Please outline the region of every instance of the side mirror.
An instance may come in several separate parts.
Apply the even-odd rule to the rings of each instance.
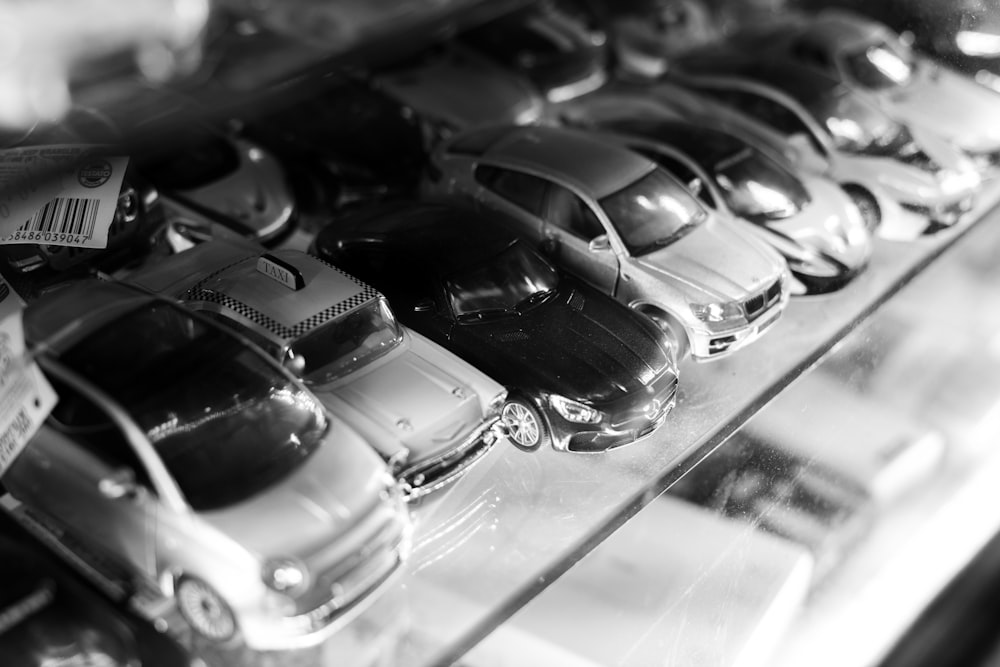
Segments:
[[[100,480],[98,484],[98,489],[102,496],[111,500],[117,500],[137,497],[140,487],[136,484],[134,473],[130,468],[121,468],[114,471],[111,475]]]
[[[297,377],[301,377],[306,367],[306,361],[303,355],[298,355],[291,351],[289,351],[285,356],[282,362],[282,365]]]
[[[434,310],[434,304],[433,300],[429,299],[422,299],[415,304],[413,308],[414,312],[422,313],[431,312]]]
[[[611,251],[611,245],[608,237],[605,233],[592,239],[591,240],[588,245],[588,250],[593,253]]]

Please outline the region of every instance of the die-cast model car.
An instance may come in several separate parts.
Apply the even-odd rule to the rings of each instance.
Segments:
[[[183,129],[171,127],[169,131],[155,134],[147,139],[134,155],[139,171],[147,176],[160,191],[169,216],[183,218],[192,212],[216,225],[230,226],[231,230],[265,243],[273,241],[294,226],[296,210],[295,201],[283,166],[267,149],[245,137],[203,125],[187,125]]]
[[[606,46],[607,38],[603,30],[591,29],[577,17],[564,12],[553,2],[543,1],[509,13],[485,25],[462,33],[458,38],[462,43],[485,54],[526,77],[543,92],[550,102],[557,102],[572,98],[600,87],[608,79]]]
[[[915,48],[930,54],[960,71],[974,76],[977,81],[1000,91],[1000,6],[993,0],[883,0],[879,2],[867,2],[863,0],[795,0],[794,6],[810,10],[836,7],[858,12],[887,25]]]
[[[52,414],[3,475],[3,485],[18,505],[3,504],[16,520],[25,511],[94,570],[173,600],[194,631],[223,642],[238,635],[252,649],[281,649],[318,643],[363,608],[384,587],[409,551],[409,520],[400,493],[384,464],[357,432],[329,413],[296,378],[237,334],[169,300],[120,283],[84,280],[35,300],[23,312],[26,342],[60,398]]]
[[[302,378],[327,408],[343,418],[369,441],[389,463],[410,499],[424,495],[454,480],[481,459],[502,434],[497,422],[505,394],[503,387],[439,346],[399,325],[385,298],[374,289],[317,258],[295,250],[278,250],[268,253],[257,245],[214,241],[190,249],[129,277],[145,288],[180,298],[188,305],[236,328]]]
[[[500,123],[527,124],[538,122],[544,113],[544,99],[528,81],[508,71],[485,56],[459,44],[453,44],[433,48],[408,61],[372,72],[370,81],[374,88],[394,98],[420,115],[429,133],[427,140],[429,146],[459,130]]]
[[[730,71],[730,63],[785,63],[791,61],[810,70],[833,78],[848,87],[869,93],[879,106],[895,120],[936,133],[976,158],[983,168],[1000,162],[1000,126],[995,122],[1000,110],[1000,94],[912,50],[884,25],[847,11],[829,10],[813,15],[786,15],[788,20],[777,21],[732,35],[720,45],[697,50],[684,57],[679,67],[690,71],[711,72]]]
[[[973,162],[965,153],[932,132],[895,121],[877,107],[865,93],[851,89],[818,72],[791,64],[745,64],[723,72],[684,78],[684,83],[725,103],[793,144],[800,167],[822,171],[838,182],[852,185],[852,195],[867,184],[870,193],[875,186],[903,208],[891,216],[883,207],[881,234],[897,238],[909,238],[956,224],[973,206],[981,178]]]
[[[632,443],[656,429],[665,419],[675,402],[677,374],[671,338],[647,320],[598,291],[560,274],[525,242],[504,226],[464,208],[404,201],[356,209],[319,233],[313,248],[320,256],[339,262],[387,293],[404,322],[506,384],[510,390],[501,415],[513,444],[532,451],[548,442],[559,451],[600,452]]]
[[[680,182],[648,158],[620,146],[611,140],[564,128],[502,126],[467,132],[444,144],[433,156],[437,179],[427,185],[431,193],[464,198],[479,207],[499,210],[516,230],[546,252],[562,268],[671,329],[682,348],[698,360],[713,359],[747,345],[777,321],[789,298],[788,267],[779,254],[735,223],[707,209]]]
[[[0,588],[0,652],[6,665],[21,667],[171,667],[189,667],[192,663],[180,646],[165,635],[117,606],[84,583],[72,572],[7,519],[3,519],[0,530],[0,567],[3,573]]]
[[[845,191],[830,179],[793,171],[780,158],[735,135],[686,122],[625,120],[604,124],[601,128],[620,136],[623,144],[655,161],[683,182],[709,207],[749,222],[752,230],[784,256],[799,285],[792,291],[814,293],[827,292],[841,287],[865,267],[872,253],[872,230],[879,220],[864,221],[862,212]]]

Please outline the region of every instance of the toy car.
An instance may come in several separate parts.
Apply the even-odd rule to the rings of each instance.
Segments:
[[[225,641],[237,635],[252,649],[281,649],[318,643],[364,607],[389,580],[409,551],[409,522],[401,497],[385,466],[359,434],[328,412],[300,382],[237,334],[170,301],[119,283],[84,280],[35,300],[23,312],[26,342],[59,396],[57,407],[5,473],[2,483],[17,504],[3,504],[15,519],[30,515],[79,560],[108,577],[173,600],[192,629],[212,640]]]
[[[448,484],[477,463],[503,434],[497,423],[505,395],[502,386],[419,334],[400,326],[384,297],[369,286],[318,259],[292,249],[266,253],[260,246],[215,241],[198,246],[129,277],[132,281],[154,291],[169,294],[237,329],[302,378],[325,405],[359,431],[391,465],[408,498],[417,498]]]
[[[427,186],[433,194],[461,197],[482,208],[500,210],[517,230],[550,255],[560,267],[671,329],[681,347],[698,360],[720,357],[752,342],[778,319],[789,297],[786,265],[780,255],[734,223],[705,208],[682,184],[651,160],[602,138],[569,129],[539,126],[533,128],[497,127],[468,132],[444,144],[433,156],[438,178]]]
[[[869,93],[881,108],[895,120],[935,133],[972,155],[983,168],[1000,163],[1000,128],[995,121],[1000,109],[1000,95],[912,50],[884,25],[846,11],[829,10],[810,16],[788,15],[788,19],[732,35],[724,44],[693,51],[678,63],[678,69],[704,73],[732,72],[731,63],[784,63],[792,61],[810,70],[833,78],[848,87]]]
[[[283,167],[266,149],[244,137],[228,135],[207,126],[194,126],[159,137],[162,141],[152,142],[136,156],[138,168],[160,189],[169,213],[182,215],[189,210],[209,217],[215,224],[234,219],[238,224],[235,231],[263,242],[272,241],[292,228],[295,217],[295,202]]]
[[[812,293],[828,292],[844,285],[867,265],[872,252],[872,230],[878,225],[878,219],[864,220],[862,211],[837,184],[823,177],[794,172],[780,158],[735,135],[687,122],[625,120],[601,125],[601,129],[615,133],[624,145],[652,159],[688,186],[706,206],[748,222],[752,230],[784,256],[798,285],[793,291]]]
[[[500,123],[531,124],[541,120],[545,104],[540,94],[526,81],[468,48],[456,44],[433,47],[411,60],[373,72],[369,80],[373,87],[408,107],[421,117],[428,132],[427,145],[431,146],[441,139],[463,129]]]
[[[511,440],[518,447],[533,451],[547,443],[564,452],[600,452],[629,444],[654,431],[665,419],[675,402],[677,374],[670,338],[646,320],[597,291],[562,274],[505,227],[465,209],[403,201],[356,209],[319,233],[313,248],[319,256],[341,263],[385,291],[406,324],[459,355],[508,386],[509,393],[501,414]]]
[[[791,64],[744,64],[708,75],[684,76],[684,83],[727,104],[767,128],[770,133],[791,142],[797,154],[795,158],[800,167],[822,171],[838,182],[849,184],[848,193],[858,197],[859,188],[867,188],[869,200],[875,186],[904,208],[892,216],[885,210],[886,202],[876,202],[883,211],[880,235],[906,239],[954,225],[973,207],[981,178],[969,157],[933,132],[894,121],[861,92],[855,91],[820,73]]]
[[[118,607],[81,581],[24,533],[4,519],[0,531],[0,566],[3,572],[3,584],[0,588],[0,652],[6,664],[27,667],[83,666],[92,667],[189,667],[192,663],[180,646],[164,634]]]
[[[913,47],[932,55],[960,71],[974,76],[977,81],[1000,91],[1000,18],[995,3],[990,0],[884,0],[880,2],[864,2],[860,0],[825,0],[818,2],[811,0],[796,0],[793,5],[810,10],[835,7],[858,12],[885,24],[898,33],[904,42],[912,42]]]
[[[606,46],[607,38],[602,30],[591,29],[576,17],[561,11],[556,3],[543,1],[505,15],[485,25],[462,33],[458,38],[460,42],[485,54],[508,68],[525,76],[542,91],[551,103],[573,98],[600,87],[608,79]]]

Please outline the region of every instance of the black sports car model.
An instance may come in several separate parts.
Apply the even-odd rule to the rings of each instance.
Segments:
[[[675,401],[677,373],[674,349],[668,336],[643,317],[596,290],[559,273],[527,244],[501,225],[474,219],[482,214],[443,205],[408,202],[392,202],[353,211],[319,233],[313,251],[365,279],[388,296],[402,322],[463,357],[509,387],[509,395],[501,414],[513,444],[532,451],[548,441],[559,451],[598,452],[626,445],[654,431],[664,420]]]

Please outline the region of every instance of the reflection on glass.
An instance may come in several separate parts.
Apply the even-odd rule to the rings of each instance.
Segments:
[[[883,89],[906,85],[912,78],[914,71],[914,60],[912,55],[900,46],[884,42],[869,46],[864,50],[848,54],[844,59],[844,64],[849,75],[865,87],[875,89]]]
[[[391,310],[385,300],[380,298],[357,309],[344,317],[333,320],[297,340],[289,350],[290,356],[303,358],[305,364],[304,379],[311,384],[325,383],[354,371],[384,354],[399,344],[402,339],[401,331]]]
[[[763,219],[772,220],[785,218],[795,214],[808,202],[808,195],[803,184],[790,172],[766,155],[748,147],[715,164],[714,171],[716,182],[722,190],[727,204],[737,215],[749,219]]]
[[[217,509],[250,498],[293,472],[318,445],[327,427],[326,415],[312,396],[293,384],[279,369],[220,329],[170,305],[157,303],[142,306],[94,331],[61,356],[63,362],[117,400],[145,432],[190,505],[197,510]]]
[[[558,274],[544,259],[517,240],[495,257],[480,266],[452,276],[445,282],[452,308],[460,320],[478,319],[491,315],[513,314],[543,300],[554,291],[558,284]]]
[[[907,127],[893,119],[876,107],[842,88],[835,93],[812,101],[809,106],[810,112],[821,121],[830,133],[837,149],[846,152],[876,156],[895,157],[907,152],[913,144],[913,139]]]
[[[706,219],[707,213],[698,201],[679,183],[662,169],[657,168],[621,190],[602,199],[600,203],[629,251],[632,255],[643,255],[670,244],[691,230]]]

